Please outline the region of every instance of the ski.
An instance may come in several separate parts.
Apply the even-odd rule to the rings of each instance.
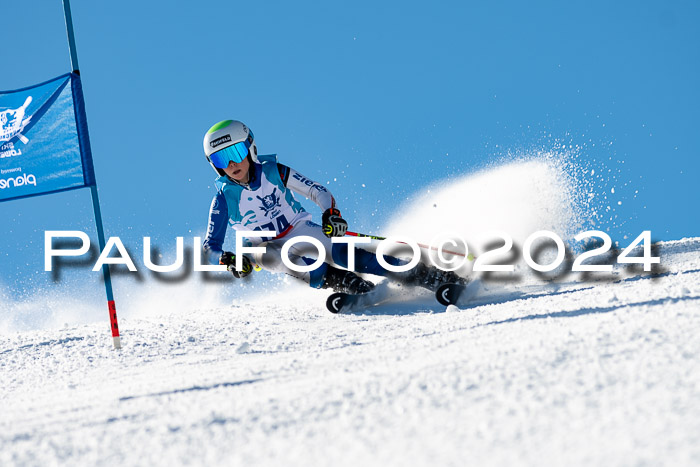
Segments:
[[[353,294],[338,292],[331,294],[326,301],[326,308],[332,313],[336,314],[341,312],[359,308],[369,307],[382,301],[382,298],[376,292],[372,291],[364,294]]]
[[[371,307],[390,299],[391,294],[385,284],[380,284],[376,289],[364,294],[352,294],[340,292],[333,293],[327,298],[326,307],[330,312],[336,314],[342,312],[362,309]],[[440,286],[435,293],[435,297],[438,302],[444,306],[455,305],[462,296],[469,295],[464,293],[467,288],[467,284],[457,283],[447,283]]]
[[[441,285],[435,293],[436,298],[439,303],[446,306],[455,305],[466,288],[466,284],[452,283],[448,283]]]

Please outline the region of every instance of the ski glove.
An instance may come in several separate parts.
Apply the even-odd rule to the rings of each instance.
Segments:
[[[227,270],[231,272],[235,278],[243,278],[247,276],[251,273],[253,269],[249,259],[245,256],[242,257],[242,270],[236,270],[236,258],[234,253],[230,252],[223,252],[220,257],[219,262],[220,265],[227,265]]]
[[[322,220],[323,233],[328,237],[340,237],[344,236],[348,228],[347,222],[342,218],[339,210],[335,208],[329,208],[323,213]]]

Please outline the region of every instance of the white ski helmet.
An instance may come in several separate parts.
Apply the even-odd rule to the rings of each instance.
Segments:
[[[221,176],[226,175],[223,169],[227,167],[230,161],[241,163],[249,154],[254,162],[257,162],[257,149],[254,140],[253,132],[242,122],[234,120],[226,120],[218,123],[211,127],[204,136],[203,146],[206,157],[213,169]]]

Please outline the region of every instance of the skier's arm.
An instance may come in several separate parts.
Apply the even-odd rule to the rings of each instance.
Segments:
[[[277,164],[280,171],[280,176],[285,185],[293,191],[306,197],[314,202],[320,207],[323,212],[322,221],[323,232],[328,237],[342,237],[346,233],[348,226],[347,222],[341,217],[341,213],[336,207],[335,201],[332,195],[326,188],[314,181],[309,179],[292,169],[281,164]]]
[[[323,212],[331,208],[335,208],[335,200],[329,191],[322,185],[302,175],[293,169],[278,163],[278,166],[283,183],[294,192],[299,194],[309,199],[319,206]]]
[[[223,252],[223,245],[228,224],[228,207],[223,193],[219,192],[213,198],[209,213],[207,234],[203,243],[203,248],[206,260],[210,264],[219,264],[220,257]]]

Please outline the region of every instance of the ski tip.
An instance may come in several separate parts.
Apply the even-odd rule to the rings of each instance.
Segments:
[[[336,314],[340,312],[345,302],[346,294],[342,293],[332,293],[328,298],[326,302],[326,306],[329,312]]]
[[[436,298],[439,303],[445,306],[453,305],[455,304],[466,287],[467,286],[459,284],[451,283],[441,285],[436,292]]]

